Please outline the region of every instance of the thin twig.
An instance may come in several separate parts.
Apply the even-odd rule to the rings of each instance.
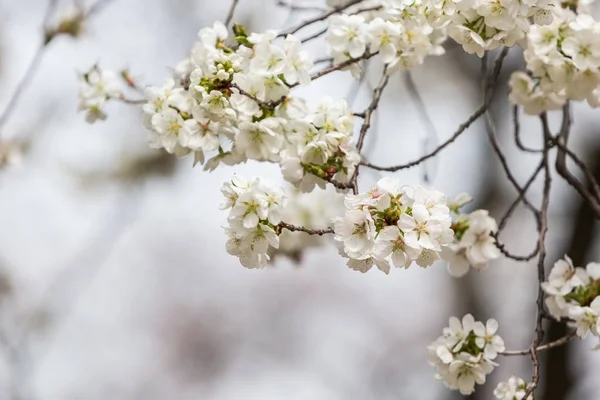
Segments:
[[[32,80],[41,62],[43,54],[55,35],[49,35],[48,33],[47,25],[55,10],[59,0],[50,0],[47,7],[42,24],[44,35],[44,39],[36,51],[31,61],[13,93],[0,117],[0,130],[5,125],[27,86]]]
[[[389,81],[389,76],[387,73],[387,67],[384,67],[380,81],[377,87],[373,91],[373,97],[371,102],[364,112],[364,120],[359,135],[356,146],[359,153],[360,153],[364,144],[364,140],[371,125],[372,115],[377,108],[381,99],[383,92]],[[358,194],[358,188],[357,179],[358,177],[360,164],[355,167],[354,172],[350,180],[354,194]]]
[[[122,95],[118,97],[111,97],[114,99],[122,102],[128,104],[135,105],[139,105],[147,103],[147,100],[145,99],[130,99],[125,97],[125,96]]]
[[[333,234],[334,232],[333,228],[319,229],[310,229],[302,226],[298,226],[290,224],[284,222],[280,222],[277,226],[281,229],[286,229],[293,232],[298,232],[296,231],[304,232],[311,235],[317,235],[321,236],[327,234]]]
[[[518,148],[524,152],[533,153],[541,153],[544,151],[540,149],[534,149],[526,147],[521,141],[520,132],[519,109],[519,105],[513,105],[513,120],[514,134],[515,142]]]
[[[427,111],[426,107],[410,71],[406,71],[403,75],[405,79],[404,79],[407,90],[410,96],[414,101],[418,114],[425,128],[426,136],[423,142],[423,154],[427,153],[429,147],[428,144],[430,139],[437,143],[437,131],[433,122]],[[424,168],[423,169],[424,173],[423,180],[427,183],[429,180],[429,175],[424,163]]]
[[[362,55],[358,57],[349,59],[341,63],[331,67],[325,69],[312,75],[310,80],[315,80],[320,78],[328,74],[342,69],[358,62],[362,60],[367,60],[378,54],[378,52],[372,53],[367,51]],[[292,88],[299,85],[299,83],[294,84],[288,87]]]
[[[501,219],[498,226],[498,230],[490,235],[494,238],[496,247],[508,258],[518,261],[528,261],[534,258],[539,253],[539,246],[536,242],[536,246],[530,254],[523,256],[513,254],[507,250],[505,245],[500,241],[499,236],[502,231],[505,227],[510,217],[517,207],[522,201],[526,193],[531,185],[535,180],[539,173],[543,169],[544,163],[540,162],[537,168],[520,191],[519,194],[515,200]],[[539,227],[539,213],[535,212],[536,221]]]
[[[576,332],[571,332],[565,336],[552,342],[537,347],[536,350],[538,352],[547,350],[564,345],[572,340],[577,337]],[[527,349],[523,350],[511,351],[505,351],[498,354],[506,356],[515,356],[526,355],[531,353],[531,349]]]
[[[491,78],[488,82],[486,92],[487,94],[484,102],[465,122],[460,125],[455,133],[431,152],[423,156],[416,160],[403,164],[395,166],[385,167],[378,166],[362,160],[361,164],[370,168],[381,171],[388,171],[392,172],[413,167],[435,156],[452,143],[474,122],[482,115],[485,113],[491,101],[491,97],[495,89],[495,85],[504,59],[508,51],[506,47],[496,59],[494,71]]]
[[[239,0],[232,0],[232,3],[230,7],[226,18],[224,23],[226,27],[228,27],[233,19],[236,8],[239,2]]]
[[[558,149],[556,157],[555,166],[557,173],[578,192],[593,212],[597,218],[600,218],[600,196],[596,196],[587,188],[569,171],[566,162],[568,143],[570,128],[572,122],[570,112],[570,106],[568,102],[563,109],[563,121],[561,125],[561,129],[557,137],[556,143]],[[541,118],[545,130],[549,130],[547,120],[547,118],[544,113]],[[585,174],[592,185],[596,182],[593,176],[589,180],[589,175]]]
[[[538,385],[540,377],[540,370],[538,354],[538,348],[543,340],[544,336],[543,322],[544,316],[544,292],[541,286],[545,279],[545,261],[546,253],[545,240],[548,228],[548,212],[552,179],[549,164],[549,154],[551,138],[551,134],[548,128],[544,113],[542,119],[544,149],[542,158],[545,180],[544,178],[543,196],[540,211],[540,221],[538,242],[539,250],[539,254],[537,266],[537,281],[538,293],[536,301],[537,311],[535,333],[535,337],[531,346],[530,350],[533,367],[532,379],[523,398],[528,398],[534,392]]]
[[[296,5],[291,2],[292,1],[286,2],[283,0],[277,0],[276,5],[280,7],[286,8],[292,11],[320,11],[322,12],[327,11],[325,8],[317,6],[311,5]]]
[[[44,16],[42,26],[44,34],[42,42],[36,51],[32,59],[20,80],[15,90],[9,99],[4,111],[0,115],[0,133],[2,127],[6,124],[16,107],[25,90],[33,79],[41,63],[44,54],[49,45],[55,37],[69,32],[58,29],[49,29],[47,25],[58,4],[58,0],[50,0]],[[78,18],[84,20],[91,17],[97,13],[112,0],[98,0],[95,4],[90,7],[87,12],[81,14]]]
[[[324,20],[330,16],[334,14],[338,13],[350,7],[365,0],[352,0],[347,3],[340,6],[334,8],[312,18],[306,20],[302,22],[298,25],[289,29],[283,31],[279,33],[277,37],[284,37],[289,34],[293,34],[302,29],[317,22]]]
[[[86,14],[88,18],[89,17],[99,12],[105,7],[113,0],[97,0],[96,3],[89,8]]]

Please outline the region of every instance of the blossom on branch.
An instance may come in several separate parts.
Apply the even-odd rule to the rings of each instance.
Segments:
[[[463,317],[462,322],[457,317],[450,317],[449,326],[443,330],[443,335],[428,346],[429,363],[437,369],[436,378],[442,381],[450,390],[459,390],[461,394],[466,395],[473,393],[476,384],[485,384],[487,374],[488,376],[498,364],[493,361],[497,356],[497,354],[505,349],[504,342],[501,337],[497,335],[498,323],[492,319],[488,320],[486,324],[476,321],[470,313]]]

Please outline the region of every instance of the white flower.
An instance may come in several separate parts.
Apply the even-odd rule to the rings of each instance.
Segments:
[[[469,335],[473,330],[475,326],[475,318],[470,314],[468,314],[463,317],[462,322],[456,317],[451,317],[449,320],[449,326],[443,329],[444,336],[448,345],[452,348],[452,351],[458,351],[466,341]]]
[[[211,92],[203,96],[200,105],[204,110],[210,113],[214,114],[215,117],[220,118],[235,118],[235,111],[231,107],[230,103],[221,91],[213,90]]]
[[[486,49],[486,44],[479,34],[466,27],[462,25],[451,25],[448,32],[450,36],[457,42],[463,46],[463,48],[467,53],[472,54],[474,53],[481,58],[484,54]]]
[[[442,234],[442,226],[436,221],[432,219],[425,205],[417,204],[412,209],[412,216],[403,213],[398,223],[398,225],[405,234],[406,243],[415,248],[422,248],[436,250],[440,250],[440,245],[436,242],[436,238]]]
[[[232,208],[229,217],[231,219],[236,219],[241,220],[243,228],[250,229],[259,224],[260,220],[264,220],[267,218],[268,214],[267,204],[263,196],[258,193],[256,188],[252,188],[239,195],[235,204]]]
[[[198,37],[203,46],[207,48],[214,48],[217,46],[218,42],[222,42],[226,40],[228,36],[228,32],[227,29],[223,23],[219,21],[215,21],[212,28],[207,27],[200,30],[198,34]]]
[[[446,386],[452,390],[459,390],[461,394],[466,395],[473,393],[476,384],[485,384],[486,376],[493,370],[496,365],[493,361],[499,351],[504,351],[503,339],[496,335],[497,325],[494,320],[489,320],[485,328],[481,322],[475,321],[472,315],[468,314],[463,317],[462,323],[455,317],[451,317],[449,321],[449,327],[445,328],[442,335],[428,347],[428,355],[429,363],[437,368],[436,377],[444,382]]]
[[[369,41],[368,27],[363,16],[359,15],[335,15],[331,17],[326,39],[330,47],[336,52],[343,53],[347,53],[354,58],[361,56],[366,51],[366,46]]]
[[[493,393],[496,398],[500,400],[524,400],[525,395],[527,390],[527,386],[524,380],[515,376],[511,376],[507,382],[500,382],[495,389]],[[533,396],[531,394],[526,400],[533,400]]]
[[[448,208],[453,211],[456,212],[462,207],[467,204],[471,202],[472,202],[473,198],[467,193],[462,193],[454,197],[448,199],[447,204]]]
[[[371,38],[370,51],[375,52],[379,51],[383,62],[388,64],[396,57],[397,49],[395,44],[399,39],[401,32],[401,28],[399,24],[392,23],[391,21],[385,21],[379,17],[372,20],[369,24],[369,31]]]
[[[548,281],[543,283],[541,285],[545,292],[551,295],[555,295],[564,296],[568,294],[576,287],[586,284],[589,279],[583,269],[574,267],[570,258],[565,255],[565,258],[557,261],[554,265],[548,277]]]
[[[479,348],[483,349],[485,357],[491,360],[495,359],[499,353],[504,351],[505,347],[503,339],[496,334],[498,329],[498,322],[493,319],[489,319],[485,326],[480,322],[476,322],[473,329],[474,332],[477,336],[475,342]]]
[[[581,338],[585,338],[590,330],[594,336],[600,336],[600,296],[595,298],[589,307],[574,306],[569,309],[569,317],[575,321],[570,324],[576,328],[577,335]]]
[[[235,137],[235,142],[239,150],[245,154],[248,158],[260,160],[266,160],[273,159],[277,156],[282,144],[283,139],[281,134],[276,131],[280,126],[278,122],[274,117],[257,122],[250,122],[244,121],[239,124],[239,130]]]
[[[99,119],[106,120],[106,115],[104,112],[103,107],[107,100],[111,98],[117,98],[122,94],[117,76],[113,71],[107,70],[101,70],[95,65],[90,71],[81,76],[79,90],[79,111],[87,111],[86,119],[90,124]]]
[[[171,108],[166,108],[157,113],[152,116],[151,121],[153,127],[156,135],[151,136],[151,141],[150,145],[155,148],[164,148],[167,152],[172,153],[176,152],[179,140],[179,135],[183,136],[190,134],[186,131],[190,128],[190,123],[185,122],[179,112]]]
[[[281,217],[286,204],[286,196],[281,190],[272,184],[259,178],[249,181],[241,177],[236,176],[231,181],[224,184],[221,190],[226,199],[220,207],[222,209],[230,208],[228,219],[229,226],[225,229],[229,237],[226,246],[228,253],[238,256],[241,264],[248,268],[263,268],[269,259],[268,252],[271,248],[277,249],[279,245],[279,237],[273,226],[277,226],[281,221]]]
[[[356,259],[350,258],[346,264],[350,269],[364,273],[368,272],[374,265],[380,270],[388,275],[390,271],[390,266],[388,262],[379,260],[372,257],[368,257],[364,259]]]
[[[571,57],[575,66],[580,70],[595,69],[600,66],[600,41],[596,35],[591,35],[586,32],[572,37],[567,37],[562,43],[561,47],[564,53]]]
[[[220,144],[219,135],[221,132],[225,133],[229,131],[227,128],[222,127],[221,123],[213,121],[205,116],[202,110],[197,106],[193,111],[193,119],[189,119],[184,122],[186,129],[181,130],[179,136],[179,143],[182,147],[186,147],[196,151],[213,151],[218,149]]]
[[[496,240],[490,235],[497,230],[497,226],[495,220],[489,216],[487,210],[478,210],[468,215],[468,221],[469,227],[465,233],[461,237],[459,244],[462,248],[466,248],[466,256],[471,266],[477,269],[481,269],[486,267],[489,261],[499,258],[500,252],[496,245]]]
[[[586,272],[589,277],[593,280],[600,280],[600,263],[592,262],[593,263],[589,263],[586,267]]]
[[[286,58],[284,50],[268,42],[264,42],[254,46],[254,57],[250,63],[250,70],[254,73],[261,75],[278,75],[284,72],[286,65]]]
[[[147,87],[144,92],[145,97],[149,102],[143,105],[143,110],[147,115],[152,115],[159,112],[167,106],[167,101],[171,94],[174,87],[175,83],[173,79],[168,79],[165,84],[161,87]]]
[[[443,248],[441,255],[444,260],[448,262],[448,271],[450,275],[457,278],[463,276],[469,272],[470,266],[469,261],[466,256],[466,249],[457,244],[451,244]]]
[[[387,226],[380,231],[376,238],[374,253],[377,258],[383,260],[391,255],[391,261],[396,268],[408,268],[413,260],[416,260],[419,255],[419,250],[407,245],[400,230],[397,226]]]
[[[462,395],[471,395],[474,391],[475,384],[484,384],[486,379],[486,375],[490,373],[493,368],[493,365],[487,361],[481,361],[479,357],[475,357],[466,353],[460,353],[455,360],[450,363],[449,368],[449,373],[447,379],[447,383],[449,383],[451,388],[457,388]]]
[[[373,219],[368,212],[357,210],[347,211],[344,217],[334,218],[334,228],[335,234],[334,239],[344,243],[345,251],[351,258],[361,259],[365,258],[363,254],[369,254],[373,246],[373,241],[376,233]]]
[[[220,205],[219,209],[223,210],[231,208],[235,205],[238,198],[240,194],[245,192],[249,188],[250,184],[245,178],[235,175],[230,182],[226,182],[221,186],[221,191],[225,198],[225,201]]]
[[[307,52],[301,50],[301,43],[299,39],[292,35],[288,35],[285,40],[284,44],[284,48],[286,59],[286,64],[283,72],[286,83],[291,84],[299,83],[303,85],[308,85],[311,81],[309,72],[313,65],[312,61],[309,57]]]

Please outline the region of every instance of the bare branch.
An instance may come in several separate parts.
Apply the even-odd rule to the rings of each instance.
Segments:
[[[378,52],[372,53],[367,51],[362,55],[358,57],[349,59],[341,63],[323,70],[312,75],[310,80],[315,80],[330,73],[340,70],[358,62],[362,60],[367,60],[378,54]],[[297,84],[289,85],[290,89],[299,85],[299,83],[295,83]]]
[[[371,124],[372,115],[377,108],[381,99],[383,92],[389,81],[389,76],[387,73],[387,67],[384,67],[380,81],[377,87],[374,89],[372,101],[363,114],[364,118],[363,124],[360,131],[356,146],[359,153],[360,153],[364,144],[364,140]],[[358,186],[357,182],[360,164],[355,167],[354,172],[350,180],[350,183],[354,194],[358,194]]]
[[[276,5],[280,7],[286,8],[292,11],[319,11],[324,12],[328,10],[322,7],[311,5],[297,5],[292,3],[292,1],[287,2],[283,0],[277,0]]]
[[[284,222],[280,222],[277,226],[281,229],[286,229],[293,232],[303,232],[312,235],[317,235],[321,236],[327,234],[333,234],[334,232],[333,228],[319,229],[310,229],[302,226],[298,226],[290,224]]]
[[[426,137],[423,141],[423,154],[427,154],[429,148],[428,144],[430,140],[434,141],[436,146],[438,142],[437,136],[437,131],[428,113],[424,102],[419,92],[411,72],[407,70],[403,75],[405,79],[404,80],[407,90],[413,100],[419,116],[425,128]],[[423,164],[424,177],[423,177],[425,182],[429,182],[429,175],[425,164]]]
[[[289,34],[293,34],[304,28],[313,24],[317,22],[322,21],[326,19],[330,16],[334,14],[338,13],[350,7],[365,0],[352,0],[347,3],[343,5],[334,8],[321,14],[309,19],[302,22],[298,25],[289,29],[283,31],[279,33],[277,37],[284,37]]]
[[[540,163],[534,172],[520,191],[516,200],[512,203],[507,211],[500,221],[496,232],[492,233],[492,237],[496,240],[496,247],[508,258],[518,261],[528,261],[534,258],[539,253],[539,244],[536,243],[536,247],[530,254],[523,256],[513,254],[509,252],[504,244],[500,241],[499,236],[502,231],[505,227],[508,220],[518,205],[522,202],[527,191],[538,175],[543,168],[543,162]],[[535,211],[534,214],[539,229],[539,212]]]
[[[495,63],[495,67],[491,79],[487,81],[485,100],[482,106],[479,107],[464,123],[460,125],[455,133],[448,139],[441,144],[434,150],[426,155],[408,163],[395,166],[385,167],[378,166],[364,161],[360,164],[370,168],[381,171],[388,171],[392,172],[413,167],[435,156],[445,148],[455,141],[466,129],[482,115],[484,114],[490,104],[492,95],[495,89],[496,82],[504,60],[508,52],[508,48],[504,48]]]
[[[524,152],[535,153],[542,153],[543,150],[532,149],[525,146],[522,142],[520,136],[519,108],[519,105],[513,105],[513,118],[514,134],[515,142],[518,148]]]
[[[15,90],[9,99],[7,105],[4,110],[0,115],[0,130],[7,122],[28,85],[32,80],[36,73],[41,63],[44,53],[54,38],[62,34],[69,34],[74,35],[73,31],[66,29],[49,29],[47,25],[58,4],[58,0],[50,0],[44,16],[42,25],[44,33],[42,42],[36,51],[32,60],[26,69]],[[98,0],[89,10],[74,17],[73,24],[77,25],[94,15],[112,0]]]
[[[564,345],[572,340],[577,337],[576,332],[571,332],[565,336],[552,342],[537,347],[536,352],[544,351],[547,350]],[[505,351],[498,354],[508,356],[515,356],[526,355],[531,353],[531,349],[524,349],[526,350],[510,351]]]
[[[89,17],[96,14],[102,10],[102,8],[106,7],[112,0],[98,0],[89,8],[86,14],[88,18]]]
[[[549,163],[549,154],[551,138],[546,119],[542,117],[543,135],[544,149],[542,159],[544,174],[544,180],[543,195],[540,213],[539,235],[538,240],[539,254],[537,266],[537,279],[538,293],[536,303],[537,311],[535,333],[535,337],[531,346],[531,355],[533,367],[533,372],[531,382],[523,398],[528,398],[535,390],[538,385],[540,377],[540,371],[538,353],[538,347],[543,340],[544,336],[543,324],[544,314],[544,292],[541,286],[545,279],[545,259],[546,255],[545,240],[548,228],[548,213],[552,178]]]
[[[570,107],[568,102],[563,109],[563,121],[556,142],[558,149],[556,157],[555,166],[557,173],[578,192],[593,212],[597,218],[600,218],[600,190],[595,179],[587,167],[582,163],[584,172],[596,194],[593,193],[580,182],[578,178],[573,175],[568,169],[566,161],[571,122]],[[541,117],[543,125],[545,131],[549,134],[549,129],[546,115],[544,113]],[[578,160],[578,158],[572,156],[573,160]]]
[[[227,27],[230,25],[234,16],[236,8],[239,2],[239,0],[232,0],[232,2],[227,15],[224,25]]]

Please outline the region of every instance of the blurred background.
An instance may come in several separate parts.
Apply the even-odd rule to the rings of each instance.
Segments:
[[[374,269],[365,275],[348,269],[331,243],[304,251],[299,262],[280,256],[265,270],[247,270],[224,251],[226,212],[219,211],[220,185],[235,172],[247,176],[264,175],[282,183],[278,166],[252,162],[207,173],[187,158],[179,159],[148,148],[139,107],[109,102],[107,122],[89,125],[77,110],[78,72],[87,71],[95,62],[105,69],[128,69],[140,85],[160,85],[191,48],[198,30],[226,17],[230,1],[182,0],[112,0],[88,21],[80,38],[59,37],[49,45],[9,120],[0,131],[0,399],[15,400],[175,399],[448,400],[463,398],[433,378],[434,368],[426,363],[426,346],[438,337],[449,316],[473,313],[478,320],[496,317],[509,350],[527,349],[533,337],[537,284],[534,264],[499,260],[481,274],[472,270],[464,279],[452,279],[441,262],[427,269],[393,270],[389,277]],[[417,101],[406,74],[394,74],[366,141],[364,157],[382,166],[411,161],[448,137],[481,104],[480,61],[449,42],[444,56],[432,58],[411,73],[424,106]],[[404,184],[429,183],[450,196],[469,191],[476,200],[473,207],[488,208],[498,220],[516,196],[488,143],[482,120],[427,165],[395,173]],[[4,108],[43,39],[42,23],[48,0],[0,0],[0,111]],[[579,266],[600,258],[598,225],[576,194],[557,176],[552,191],[547,269],[567,252]],[[539,399],[600,400],[600,354],[591,352],[593,341],[580,341],[543,353]],[[523,64],[521,52],[513,48],[505,64],[492,114],[514,175],[523,184],[537,164],[537,155],[519,153],[513,142],[511,108],[506,99],[508,75]],[[360,86],[346,73],[333,73],[297,93],[305,98],[349,97],[356,112],[365,108],[382,66],[372,61]],[[291,10],[271,0],[241,0],[234,19],[253,31],[291,26],[320,11]],[[600,174],[599,116],[586,105],[576,105],[572,146]],[[534,218],[524,208],[519,210],[501,236],[513,253],[527,254],[536,241]],[[499,358],[501,364],[471,398],[491,400],[494,386],[514,373],[528,379],[532,377],[529,357]],[[521,118],[522,138],[529,147],[541,144],[538,118]],[[358,182],[363,190],[384,175],[363,168]],[[307,47],[315,59],[327,56],[323,41],[316,40]],[[564,336],[564,328],[548,324],[549,339]],[[530,189],[530,201],[541,201],[539,181]],[[57,18],[72,7],[70,0],[59,1]],[[291,3],[325,8],[324,0]],[[300,32],[300,38],[320,29],[322,25]]]

